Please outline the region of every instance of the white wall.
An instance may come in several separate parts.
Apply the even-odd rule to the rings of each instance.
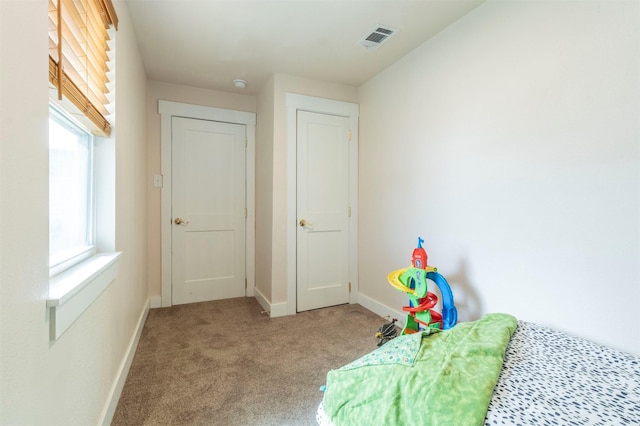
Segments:
[[[408,300],[385,283],[388,272],[407,266],[418,236],[423,236],[430,261],[451,283],[462,321],[475,319],[487,312],[509,312],[521,319],[545,324],[640,355],[640,162],[639,149],[640,127],[639,4],[635,1],[596,2],[492,1],[484,4],[360,88],[361,117],[360,152],[360,290],[363,295],[397,309]]]
[[[0,424],[79,425],[97,424],[107,417],[123,371],[128,351],[147,306],[146,270],[145,131],[145,77],[125,3],[121,0],[113,1],[121,22],[116,38],[116,90],[117,104],[113,138],[116,166],[115,250],[123,251],[119,269],[119,277],[57,341],[50,342],[48,313],[45,303],[48,293],[48,85],[47,0],[1,0],[0,8],[0,142]]]
[[[274,76],[272,75],[264,84],[257,96],[256,154],[256,238],[255,245],[256,249],[255,282],[256,297],[262,303],[270,303],[272,299],[271,293],[272,287],[272,245],[273,237],[272,232],[274,208],[273,203],[273,180],[274,166],[273,159],[274,137]]]

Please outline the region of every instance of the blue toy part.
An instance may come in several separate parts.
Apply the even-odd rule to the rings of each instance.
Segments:
[[[453,294],[449,285],[445,278],[440,274],[436,272],[427,272],[426,278],[434,282],[439,287],[442,298],[442,329],[445,330],[449,329],[456,325],[457,321],[457,310],[454,304]]]

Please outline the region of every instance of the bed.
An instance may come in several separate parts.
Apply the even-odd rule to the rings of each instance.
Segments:
[[[477,321],[459,324],[447,331],[431,330],[395,338],[378,349],[343,367],[328,373],[324,397],[315,417],[321,426],[364,425],[554,425],[640,425],[640,357],[625,353],[542,326],[518,320],[506,314],[490,314]]]

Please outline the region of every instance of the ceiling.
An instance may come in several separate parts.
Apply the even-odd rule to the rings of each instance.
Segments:
[[[486,0],[126,0],[132,19],[147,76],[152,80],[196,87],[255,95],[272,73],[279,73],[358,87],[437,33]],[[393,27],[400,31],[376,48],[365,48],[357,43],[380,24]],[[249,83],[245,89],[235,88],[233,79],[243,79]]]

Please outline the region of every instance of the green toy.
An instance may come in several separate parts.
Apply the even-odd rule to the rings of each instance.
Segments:
[[[437,272],[437,268],[427,265],[427,253],[422,246],[423,240],[418,238],[418,247],[413,251],[411,267],[397,270],[392,272],[388,275],[388,282],[395,288],[407,294],[409,298],[409,306],[404,306],[402,310],[408,313],[405,327],[402,331],[402,335],[419,332],[421,326],[446,330],[454,326],[457,322],[457,310],[454,304],[453,295],[445,278]],[[438,302],[438,298],[434,293],[427,291],[427,280],[433,281],[438,287],[442,296],[442,314],[433,309]]]

